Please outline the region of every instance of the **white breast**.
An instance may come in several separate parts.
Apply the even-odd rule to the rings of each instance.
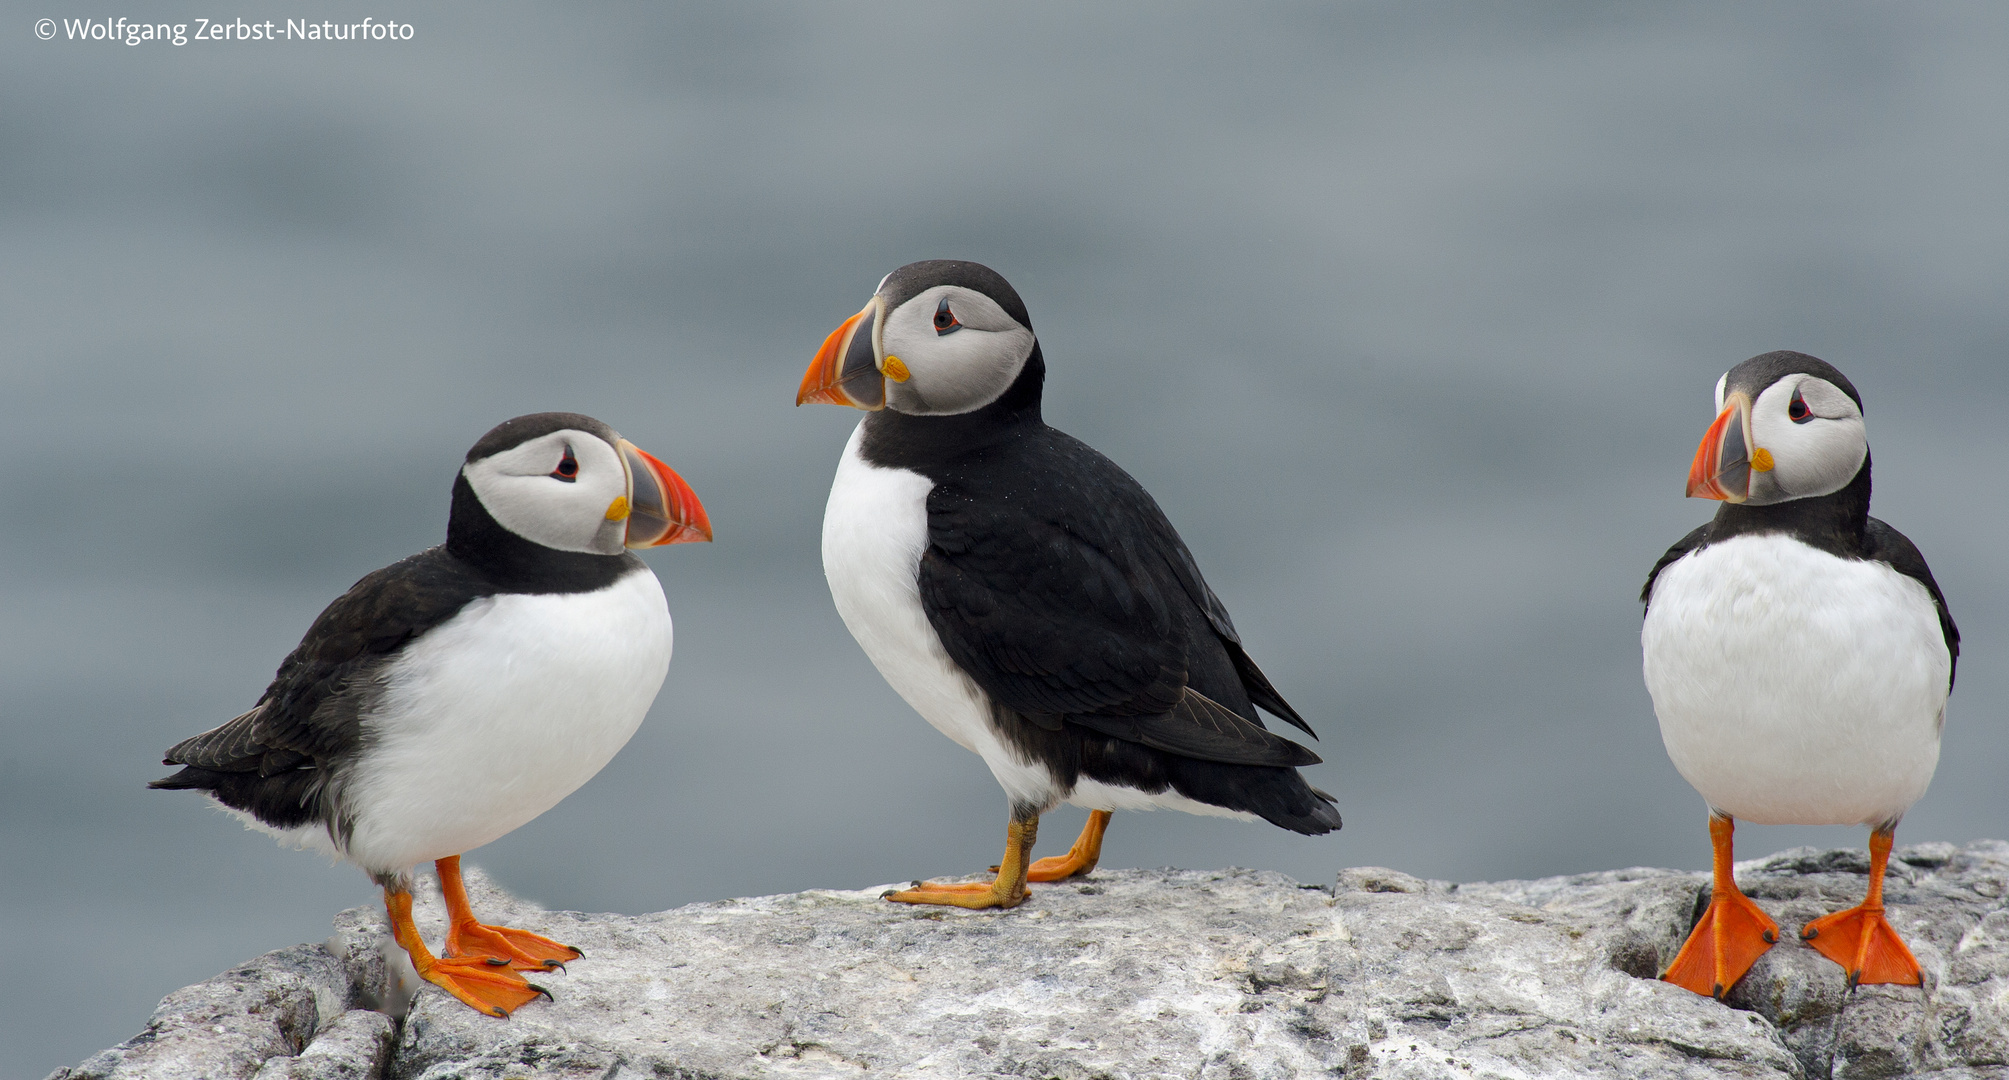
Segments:
[[[891,687],[932,725],[964,747],[981,755],[1014,802],[1046,807],[1060,797],[1050,771],[1004,745],[990,724],[991,704],[986,693],[953,664],[921,606],[918,584],[919,563],[927,542],[926,499],[933,481],[913,471],[876,467],[858,455],[864,428],[862,422],[846,445],[827,504],[822,533],[822,556],[835,606],[851,633]]]
[[[346,855],[371,872],[399,872],[417,863],[461,853],[497,839],[541,814],[594,776],[635,732],[660,687],[672,654],[672,625],[660,584],[652,572],[640,570],[595,593],[543,595],[506,594],[476,601],[408,646],[386,671],[384,703],[365,722],[366,749],[357,761],[342,801],[355,820]]]
[[[1656,580],[1642,634],[1645,676],[1669,755],[1683,776],[1717,809],[1759,823],[1871,824],[1894,821],[1925,792],[1936,765],[1951,661],[1930,595],[1921,584],[1881,563],[1838,558],[1782,535],[1745,535],[1703,548],[1666,567]]]

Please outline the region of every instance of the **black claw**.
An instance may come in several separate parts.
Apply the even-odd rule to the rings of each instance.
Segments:
[[[507,1011],[498,1006],[492,1006],[491,1011],[492,1015],[506,1019],[508,1015]]]
[[[1712,988],[1712,997],[1720,1001],[1724,998],[1726,992],[1724,987],[1719,983],[1715,983]]]
[[[560,961],[553,959],[548,959],[541,962],[543,966],[547,971],[556,970],[554,971],[565,972],[565,965]]]
[[[580,949],[574,946],[567,945],[566,947],[575,954],[575,958],[584,958],[586,954]]]
[[[1819,932],[1818,929],[1811,928],[1807,928],[1802,931],[1801,936],[1802,940],[1810,941],[1816,938]]]
[[[1775,931],[1769,930],[1762,933],[1763,940],[1770,944],[1776,944],[1777,940],[1777,935]]]
[[[545,988],[539,985],[532,983],[525,983],[529,988],[540,994],[548,1000],[555,1002],[555,997]]]
[[[499,957],[490,956],[485,958],[485,961],[488,965],[498,967],[505,967],[509,965],[509,961]]]

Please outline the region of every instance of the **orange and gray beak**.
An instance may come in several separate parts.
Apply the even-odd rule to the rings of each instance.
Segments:
[[[883,303],[876,294],[860,312],[848,319],[827,337],[804,375],[796,403],[831,403],[875,412],[885,407],[885,367],[880,358],[879,342],[883,324]]]
[[[1748,395],[1741,391],[1726,396],[1724,408],[1705,434],[1691,466],[1686,489],[1686,495],[1741,504],[1748,499],[1753,467],[1761,471],[1770,467],[1770,455],[1763,450],[1754,448],[1751,430],[1751,402]]]
[[[608,508],[607,519],[615,521],[626,519],[624,545],[630,549],[712,540],[712,531],[706,512],[690,487],[667,465],[623,438],[616,443],[627,475],[627,495]]]

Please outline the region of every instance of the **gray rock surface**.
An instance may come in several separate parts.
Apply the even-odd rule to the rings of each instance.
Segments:
[[[52,1073],[50,1080],[213,1080],[258,1076],[266,1080],[301,1075],[267,1063],[307,1062],[312,1077],[381,1077],[388,1060],[394,1025],[385,1014],[349,1009],[365,990],[352,981],[353,968],[323,946],[302,945],[273,952],[165,997],[140,1034],[73,1067]],[[355,1033],[378,1032],[374,1042]]]
[[[1652,979],[1674,955],[1706,896],[1707,875],[1640,869],[1531,881],[1451,885],[1374,867],[1342,871],[1331,889],[1257,871],[1100,871],[1087,880],[1036,888],[1030,904],[1005,914],[895,907],[869,889],[730,900],[637,917],[546,911],[510,898],[471,872],[470,885],[483,916],[579,945],[588,956],[541,980],[556,994],[501,1021],[479,1015],[428,986],[410,1000],[409,968],[385,952],[381,911],[345,911],[329,944],[282,950],[168,997],[143,1034],[53,1078],[478,1078],[1111,1077],[1930,1077],[1941,1080],[2009,1075],[2009,843],[1900,848],[1887,886],[1892,919],[1927,969],[1925,988],[1846,988],[1840,969],[1788,935],[1721,1004]],[[1868,861],[1861,851],[1800,849],[1739,865],[1740,883],[1788,930],[1861,899]],[[420,924],[437,940],[439,905],[429,897]]]

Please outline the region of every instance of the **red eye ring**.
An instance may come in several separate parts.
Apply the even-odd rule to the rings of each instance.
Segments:
[[[579,466],[570,446],[566,445],[563,456],[550,476],[563,482],[571,483],[576,482]]]
[[[1796,423],[1803,424],[1809,422],[1814,416],[1797,389],[1789,402],[1788,411],[1789,419]]]
[[[942,297],[933,318],[933,324],[939,336],[947,334],[961,328],[962,324],[957,319],[952,311],[947,297]]]

